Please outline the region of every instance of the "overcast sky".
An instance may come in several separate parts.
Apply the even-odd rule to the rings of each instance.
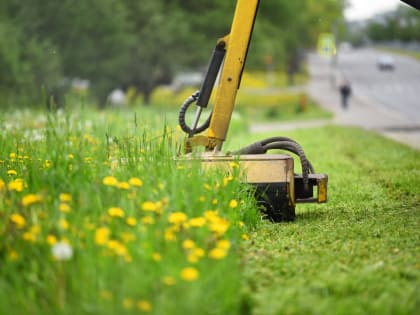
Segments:
[[[346,19],[351,20],[357,20],[369,18],[378,13],[391,10],[396,8],[402,2],[398,0],[349,0],[350,5],[345,11],[345,15]]]

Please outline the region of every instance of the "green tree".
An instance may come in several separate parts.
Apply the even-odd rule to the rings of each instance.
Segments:
[[[396,10],[380,17],[369,22],[366,28],[366,31],[370,39],[377,42],[382,42],[398,40],[403,42],[418,41],[420,40],[420,15],[416,9],[405,6],[399,6]]]
[[[314,46],[318,37],[321,32],[332,31],[332,27],[335,22],[342,20],[342,13],[345,5],[345,1],[327,0],[301,0],[289,1],[265,0],[260,2],[260,11],[257,18],[255,29],[255,34],[252,45],[253,53],[250,59],[251,66],[260,68],[264,66],[264,56],[268,55],[272,56],[275,68],[282,70],[287,70],[290,76],[297,71],[302,60],[302,52]]]
[[[58,72],[52,73],[53,68],[62,69],[64,76],[68,78],[80,77],[91,80],[93,94],[104,104],[108,93],[121,78],[122,73],[118,70],[125,65],[130,37],[127,31],[125,8],[119,0],[92,0],[80,1],[65,0],[61,1],[47,0],[34,0],[28,3],[15,0],[5,0],[6,4],[4,6],[12,25],[17,25],[21,31],[21,39],[18,44],[20,51],[25,53],[22,58],[22,65],[27,61],[27,66],[37,72],[33,74],[34,80],[33,85],[35,89],[39,88],[37,80],[45,82],[55,81],[56,85],[48,89],[47,93],[62,86],[63,79],[57,79]],[[26,53],[29,53],[28,58],[24,58]],[[39,60],[44,59],[39,66]]]
[[[34,0],[27,2],[16,0],[3,0],[0,6],[0,38],[2,42],[0,50],[0,68],[5,75],[0,80],[1,91],[10,90],[10,94],[43,95],[39,91],[43,88],[47,95],[60,88],[65,80],[77,77],[90,80],[91,91],[102,105],[106,103],[107,96],[113,88],[135,86],[144,96],[147,104],[151,93],[157,85],[169,82],[175,73],[182,70],[203,69],[218,38],[228,34],[236,1],[216,0],[61,0]],[[330,0],[299,0],[293,1],[261,0],[248,65],[255,68],[264,66],[264,56],[271,55],[278,69],[288,69],[295,64],[299,52],[313,44],[319,32],[329,29],[333,21],[341,16],[344,1]]]

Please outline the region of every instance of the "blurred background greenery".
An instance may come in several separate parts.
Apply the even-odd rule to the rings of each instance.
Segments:
[[[156,87],[170,83],[181,73],[203,73],[216,40],[229,32],[236,1],[212,0],[56,0],[1,0],[0,8],[0,107],[34,106],[54,103],[62,107],[70,91],[102,107],[106,105],[111,91],[118,89],[124,92],[129,103],[142,98],[141,104],[149,104]],[[340,38],[362,45],[367,35],[374,40],[391,40],[395,37],[409,41],[420,37],[419,16],[403,7],[380,23],[376,21],[366,24],[363,32],[357,28],[352,32],[348,30],[343,15],[347,0],[261,0],[247,63],[248,70],[281,72],[288,74],[287,83],[300,83],[293,80],[296,73],[303,72],[302,64],[304,52],[315,46],[319,34],[323,32],[333,32]],[[402,18],[407,23],[400,23]]]
[[[66,93],[72,87],[80,92],[89,84],[89,95],[99,106],[104,106],[111,91],[116,88],[143,96],[143,103],[148,104],[153,91],[157,86],[170,83],[178,73],[204,70],[216,40],[229,32],[236,1],[216,0],[65,0],[61,1],[49,0],[22,1],[18,0],[2,0],[0,6],[0,86],[1,106],[32,105],[49,103],[52,99],[60,106]],[[314,44],[319,33],[329,29],[332,22],[341,18],[345,1],[318,0],[300,0],[292,1],[262,0],[260,6],[247,66],[251,69],[265,69],[269,66],[277,70],[298,71],[298,59],[302,51]]]

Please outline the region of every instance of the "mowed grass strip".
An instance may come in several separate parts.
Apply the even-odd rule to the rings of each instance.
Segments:
[[[244,290],[248,298],[248,310],[254,314],[415,314],[419,308],[420,263],[420,153],[414,150],[372,133],[353,128],[326,127],[318,129],[309,129],[281,134],[293,138],[300,143],[317,171],[329,174],[329,202],[323,205],[297,205],[297,220],[292,223],[271,224],[267,222],[256,231],[243,254],[245,267]],[[273,136],[273,134],[252,135],[250,142]]]

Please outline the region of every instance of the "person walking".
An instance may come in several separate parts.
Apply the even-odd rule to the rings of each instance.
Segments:
[[[351,91],[351,86],[348,80],[342,80],[344,81],[340,84],[339,89],[341,97],[341,101],[342,107],[345,111],[348,107],[348,100],[351,94],[352,90]]]

